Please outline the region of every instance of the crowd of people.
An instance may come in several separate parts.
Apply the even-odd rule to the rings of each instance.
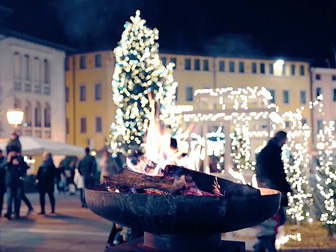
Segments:
[[[36,173],[34,188],[38,191],[39,195],[40,210],[37,214],[46,215],[46,195],[48,195],[50,204],[50,213],[54,214],[56,210],[56,206],[55,191],[67,193],[74,195],[79,191],[80,202],[82,207],[87,207],[84,188],[97,184],[103,181],[103,176],[107,176],[118,173],[120,165],[112,158],[110,153],[106,151],[103,154],[99,164],[101,172],[100,179],[97,175],[97,163],[95,157],[90,154],[90,148],[85,148],[85,156],[79,160],[75,157],[67,158],[61,161],[58,167],[55,166],[52,154],[48,152],[43,153],[42,157],[42,161]],[[27,217],[35,210],[25,193],[25,182],[27,175],[27,171],[29,168],[22,155],[22,149],[19,137],[15,132],[13,132],[6,147],[6,154],[0,149],[0,218],[4,217],[10,220],[14,217],[15,219],[21,218],[20,214],[21,204],[22,200],[27,206]],[[7,207],[6,211],[3,215],[3,208],[6,202]]]

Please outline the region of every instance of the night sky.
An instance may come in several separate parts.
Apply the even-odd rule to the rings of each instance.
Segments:
[[[157,27],[160,33],[160,51],[194,53],[204,55],[242,56],[249,57],[282,57],[294,59],[305,59],[312,60],[320,66],[328,66],[335,67],[336,37],[336,1],[324,0],[303,0],[299,1],[279,0],[234,0],[230,1],[222,0],[173,0],[167,1],[159,0],[14,0],[0,0],[0,4],[14,10],[13,16],[6,19],[5,26],[21,32],[54,42],[70,46],[81,51],[88,51],[102,49],[111,49],[115,47],[120,39],[124,23],[139,9],[143,18],[147,20],[147,25],[152,28]]]

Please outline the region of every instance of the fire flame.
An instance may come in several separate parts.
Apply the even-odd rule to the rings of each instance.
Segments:
[[[185,166],[187,157],[180,151],[176,147],[171,145],[172,138],[170,129],[168,128],[160,122],[160,103],[155,101],[151,93],[149,93],[150,108],[151,108],[150,122],[147,130],[145,142],[145,154],[139,157],[136,164],[132,163],[130,159],[127,159],[127,164],[130,169],[137,172],[144,173],[148,175],[162,175],[161,172],[168,164],[175,165]]]

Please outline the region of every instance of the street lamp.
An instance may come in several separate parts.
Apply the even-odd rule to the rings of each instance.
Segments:
[[[24,114],[24,112],[20,109],[17,107],[16,98],[15,94],[11,93],[7,95],[0,98],[0,102],[4,99],[11,96],[14,96],[14,108],[10,108],[8,109],[6,114],[8,123],[14,126],[15,130],[17,127],[17,126],[21,124],[23,120]]]
[[[24,112],[16,107],[16,105],[15,104],[13,109],[9,108],[6,114],[7,118],[9,124],[13,125],[16,130],[17,126],[17,125],[21,124],[23,120],[24,114]]]

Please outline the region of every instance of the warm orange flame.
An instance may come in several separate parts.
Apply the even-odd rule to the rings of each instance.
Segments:
[[[139,158],[138,162],[135,166],[128,158],[127,163],[129,168],[135,171],[152,175],[161,175],[161,171],[169,164],[176,165],[183,165],[187,162],[183,161],[186,159],[178,149],[171,146],[171,131],[164,125],[160,121],[160,104],[155,101],[151,93],[149,93],[149,99],[151,111],[150,122],[147,130],[145,142],[145,154]],[[191,127],[188,131],[192,130]]]

